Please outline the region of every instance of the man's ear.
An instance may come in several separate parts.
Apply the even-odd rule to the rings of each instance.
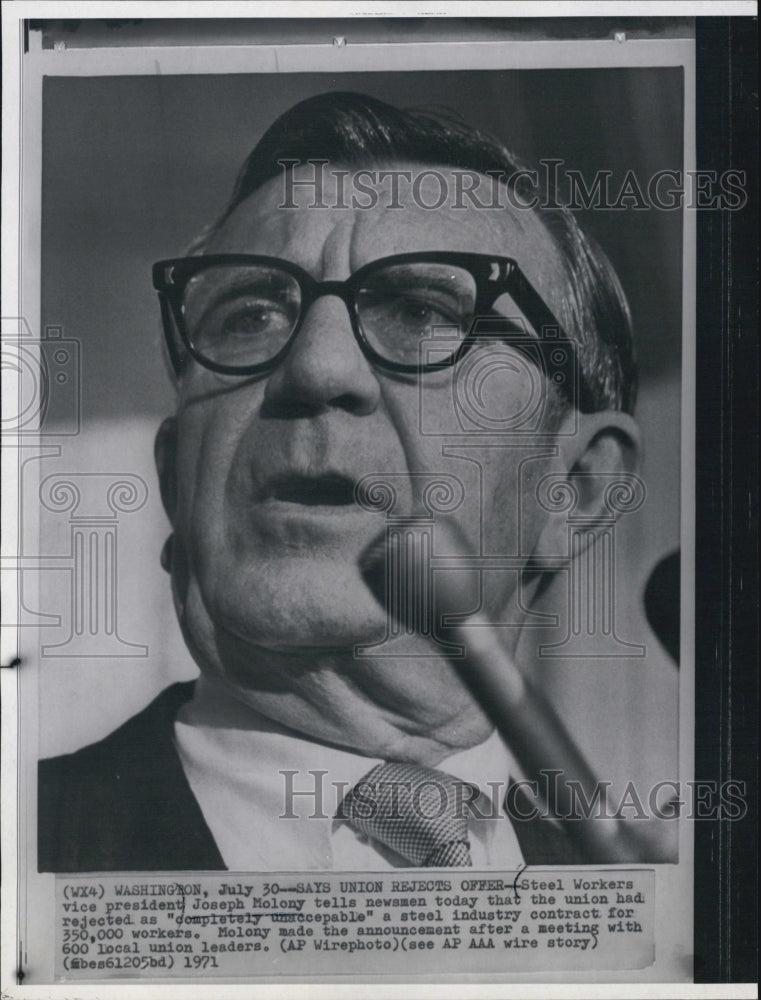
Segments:
[[[177,420],[173,417],[169,417],[163,421],[157,433],[154,446],[154,454],[163,506],[170,521],[174,526],[177,501],[176,460],[177,452]]]
[[[570,509],[550,513],[537,545],[536,554],[542,556],[556,556],[567,549],[567,525],[569,516],[583,518],[587,528],[594,529],[595,525],[610,521],[614,513],[606,501],[616,480],[630,481],[638,472],[641,464],[641,434],[633,417],[626,413],[610,410],[588,414],[570,413],[564,421],[557,438],[560,453],[553,463],[552,482],[558,496],[564,489],[572,500]]]

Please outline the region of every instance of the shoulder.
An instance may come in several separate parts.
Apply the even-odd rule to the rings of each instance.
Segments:
[[[206,847],[207,831],[198,806],[187,783],[173,740],[173,723],[179,709],[192,695],[194,682],[171,685],[141,711],[103,739],[72,753],[40,761],[38,776],[38,867],[40,871],[143,870],[177,867],[191,859],[176,858],[167,850],[175,831],[185,823],[196,829]]]
[[[179,709],[192,696],[194,681],[172,685],[163,691],[146,707],[104,738],[72,753],[42,760],[39,764],[40,781],[52,779],[60,780],[77,776],[82,779],[91,778],[101,784],[107,774],[119,775],[127,770],[154,760],[172,739],[171,733],[174,720]],[[145,740],[149,736],[154,738],[149,743]]]

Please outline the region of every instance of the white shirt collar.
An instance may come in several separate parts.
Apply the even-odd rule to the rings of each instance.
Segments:
[[[333,817],[343,795],[382,760],[318,742],[283,727],[230,696],[217,684],[201,677],[193,699],[181,708],[175,724],[176,745],[186,776],[227,867],[231,870],[256,871],[344,869],[348,870],[384,870],[405,862]],[[523,862],[514,830],[501,809],[509,777],[518,773],[509,752],[495,731],[482,744],[454,753],[439,763],[436,768],[480,787],[483,819],[470,818],[469,831],[474,866],[494,866],[509,869]]]

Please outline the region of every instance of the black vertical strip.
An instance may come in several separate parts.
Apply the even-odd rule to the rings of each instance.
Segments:
[[[743,209],[698,211],[697,303],[696,743],[696,779],[714,781],[720,789],[728,781],[745,782],[748,813],[741,821],[722,818],[695,821],[695,982],[753,982],[757,980],[757,797],[756,774],[758,703],[758,290],[758,132],[756,18],[698,18],[697,23],[697,169],[716,171],[719,178],[729,169],[744,170],[748,202]]]

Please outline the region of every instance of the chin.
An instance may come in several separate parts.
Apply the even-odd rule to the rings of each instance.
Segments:
[[[247,569],[241,574],[227,574],[222,586],[206,597],[211,618],[242,640],[271,649],[342,648],[379,640],[385,633],[385,613],[361,578],[355,562],[345,563],[311,559],[264,561],[257,564],[255,574]]]

